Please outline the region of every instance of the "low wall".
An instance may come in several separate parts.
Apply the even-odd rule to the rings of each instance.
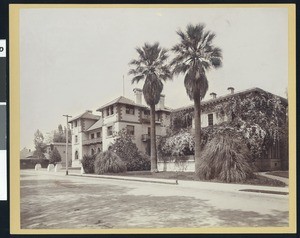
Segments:
[[[192,156],[186,156],[168,157],[164,157],[162,161],[162,159],[158,161],[158,170],[161,171],[177,171],[194,172],[195,170],[195,162],[193,154]]]

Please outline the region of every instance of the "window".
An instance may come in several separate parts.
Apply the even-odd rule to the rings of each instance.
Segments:
[[[208,125],[211,126],[213,125],[213,114],[208,114]]]
[[[77,150],[75,153],[75,160],[78,160],[79,159],[78,152]]]
[[[78,137],[79,136],[75,135],[75,143],[79,142],[78,141]]]
[[[77,127],[77,121],[78,120],[74,121],[74,127]]]
[[[97,151],[99,154],[101,152],[100,148],[98,148]]]
[[[126,108],[126,114],[129,114],[134,115],[135,114],[134,107],[135,106],[131,106],[127,105]]]
[[[144,113],[145,116],[150,116],[150,111],[149,110],[145,110]]]
[[[114,114],[114,108],[115,107],[111,106],[106,108],[106,112],[107,116]]]
[[[127,134],[130,135],[134,135],[134,126],[130,125],[127,125],[126,130],[127,128]]]
[[[151,133],[151,129],[152,128],[148,127],[148,135],[152,134]]]
[[[94,133],[91,134],[91,139],[94,139]]]
[[[91,155],[94,155],[95,152],[94,149],[91,149]]]
[[[101,133],[99,132],[97,132],[96,137],[99,138],[101,137]]]
[[[107,127],[107,136],[111,136],[113,133],[112,126],[108,126],[110,127]]]

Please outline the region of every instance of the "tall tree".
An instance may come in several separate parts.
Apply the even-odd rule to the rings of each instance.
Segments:
[[[151,172],[157,172],[157,154],[156,141],[155,118],[155,105],[159,102],[161,93],[163,89],[163,85],[162,81],[167,81],[165,80],[171,79],[171,73],[167,61],[168,56],[166,49],[160,47],[158,43],[150,44],[146,43],[141,47],[137,47],[136,50],[138,54],[138,58],[133,60],[129,64],[133,67],[128,74],[133,76],[132,83],[138,83],[144,79],[143,92],[146,103],[150,106],[150,111],[151,119],[150,121],[151,131],[150,135],[151,139]]]
[[[38,157],[40,159],[44,159],[45,157],[44,153],[46,152],[46,144],[44,142],[44,137],[41,131],[39,129],[35,132],[34,137],[34,141],[35,147],[34,156]]]
[[[193,25],[189,24],[184,32],[180,30],[176,32],[180,37],[180,43],[176,44],[172,49],[175,54],[175,56],[171,62],[172,71],[175,75],[184,74],[184,83],[187,94],[194,103],[195,140],[195,164],[196,170],[199,164],[201,149],[201,101],[205,96],[208,89],[208,82],[206,74],[209,69],[222,67],[222,52],[220,48],[214,46],[212,43],[216,35],[210,31],[206,31],[204,24]]]

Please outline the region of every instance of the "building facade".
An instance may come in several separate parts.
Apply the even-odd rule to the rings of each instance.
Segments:
[[[287,99],[274,95],[259,88],[253,88],[246,90],[235,92],[233,87],[229,87],[227,94],[219,97],[214,93],[210,93],[211,99],[201,102],[201,128],[211,127],[212,128],[216,127],[221,124],[228,123],[234,120],[235,114],[233,112],[231,115],[219,113],[231,103],[240,103],[245,99],[258,98],[262,103],[262,105],[259,111],[251,110],[255,105],[248,104],[242,105],[237,105],[237,107],[245,107],[241,110],[252,112],[251,114],[246,113],[247,117],[252,117],[255,122],[257,117],[262,117],[259,113],[264,115],[273,114],[274,118],[279,117],[283,118],[282,122],[285,127],[287,134],[287,124],[288,122],[287,117],[288,103]],[[273,143],[269,145],[266,149],[267,152],[259,159],[255,160],[255,164],[258,170],[261,171],[288,169],[288,140],[287,137],[278,139]],[[175,124],[183,129],[189,128],[193,131],[194,125],[193,115],[194,109],[193,105],[183,107],[173,110],[171,116],[171,124]],[[264,98],[274,98],[274,99],[282,109],[279,116],[279,111],[271,110],[268,104],[268,100]],[[194,166],[193,156],[191,156],[185,167],[191,170]],[[167,166],[164,162],[159,161],[159,170],[166,170]],[[250,123],[249,133],[251,133],[251,129],[255,129],[256,125]],[[178,169],[173,163],[168,166],[174,170]],[[266,125],[274,122],[272,122],[265,120]],[[232,99],[241,99],[239,100],[234,100]],[[244,120],[248,120],[245,117]]]
[[[142,103],[142,89],[134,89],[135,101],[121,96],[97,109],[99,116],[93,114],[92,111],[87,111],[76,117],[70,120],[72,127],[72,166],[76,167],[80,165],[80,161],[84,155],[92,155],[98,152],[107,150],[117,137],[119,132],[126,130],[132,137],[133,141],[137,146],[139,150],[147,154],[150,154],[150,109]],[[171,110],[165,106],[165,96],[161,95],[159,103],[156,108],[156,136],[162,136],[166,135],[167,128],[169,127]]]
[[[150,155],[150,109],[142,103],[143,96],[142,89],[134,89],[135,101],[121,96],[110,102],[105,104],[97,109],[98,115],[93,114],[92,111],[86,111],[70,120],[72,127],[72,166],[77,167],[81,165],[80,161],[84,155],[91,155],[108,149],[118,136],[118,133],[124,130],[132,136],[133,141],[137,146],[139,150]],[[238,92],[235,92],[233,87],[228,87],[228,94],[218,97],[215,93],[211,93],[211,99],[201,102],[201,128],[213,127],[225,122],[229,122],[234,119],[234,114],[220,116],[220,109],[226,105],[234,98],[261,97],[264,95],[273,95],[279,100],[285,111],[287,111],[288,105],[287,99],[276,96],[258,88],[254,88]],[[156,107],[156,136],[166,136],[176,122],[181,128],[190,128],[192,131],[194,127],[193,113],[194,107],[192,105],[175,109],[171,109],[165,106],[165,96],[161,95],[160,101]],[[287,141],[277,141],[273,145],[269,147],[264,159],[255,161],[260,171],[282,169],[288,169],[288,146]],[[166,168],[166,165],[159,161],[159,169]],[[189,167],[193,168],[191,160],[189,161]],[[177,122],[174,118],[181,119]],[[173,169],[177,166],[172,165]]]

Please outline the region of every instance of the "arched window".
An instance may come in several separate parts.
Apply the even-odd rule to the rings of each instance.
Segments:
[[[95,152],[94,149],[91,149],[91,155],[94,155]]]
[[[76,160],[80,159],[78,158],[79,156],[78,155],[78,151],[76,151],[75,154],[75,160]]]

